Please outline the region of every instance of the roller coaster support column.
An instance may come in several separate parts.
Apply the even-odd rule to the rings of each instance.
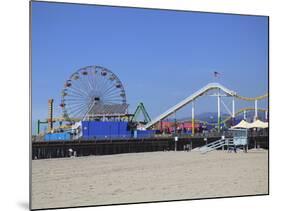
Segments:
[[[220,99],[221,95],[220,97],[220,92],[218,92],[217,99],[218,103],[217,101],[217,107],[218,111],[217,109],[218,117],[218,121],[217,119],[218,123],[218,132],[220,132],[220,121],[221,123],[220,118],[221,118],[220,115]]]
[[[256,121],[258,118],[258,113],[257,102],[257,98],[255,101],[255,117],[254,117]]]
[[[192,102],[192,134],[193,136],[195,131],[194,128],[194,99]]]
[[[174,122],[174,134],[178,133],[177,132],[177,126],[176,115],[176,111],[174,111],[174,119],[175,117]]]
[[[232,125],[235,125],[235,99],[233,96],[232,103]]]

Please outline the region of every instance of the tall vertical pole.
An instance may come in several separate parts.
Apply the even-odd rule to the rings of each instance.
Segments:
[[[268,111],[266,109],[265,114],[265,119],[267,122],[268,118]]]
[[[194,127],[194,120],[195,122],[194,118],[195,114],[194,116],[194,99],[192,102],[192,134],[193,136],[195,132]]]
[[[236,124],[235,123],[235,99],[233,96],[232,103],[232,125]]]
[[[52,131],[53,127],[53,101],[54,101],[53,99],[49,99],[48,102],[48,132]]]
[[[244,110],[244,115],[243,119],[246,120],[247,118],[246,114],[246,110]]]
[[[258,118],[258,113],[257,104],[257,100],[255,100],[255,120],[259,119]]]
[[[176,120],[176,111],[174,111],[174,119],[175,117],[174,121],[174,125],[175,123],[174,128],[174,134],[176,134],[177,125],[175,124],[177,123]]]
[[[217,106],[218,120],[218,130],[220,133],[220,117],[221,119],[220,114],[220,90],[218,91],[217,100]]]
[[[38,120],[37,123],[37,135],[39,135],[40,131],[40,120]]]

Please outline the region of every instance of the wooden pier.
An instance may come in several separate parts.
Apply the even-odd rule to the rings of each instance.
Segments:
[[[131,139],[109,140],[86,140],[64,141],[50,141],[32,142],[32,159],[42,159],[53,158],[68,157],[73,155],[77,156],[104,155],[126,153],[148,152],[159,151],[164,151],[175,150],[175,141],[173,137],[160,138]],[[220,137],[212,137],[207,139],[207,140],[202,137],[186,137],[182,138],[180,136],[176,144],[176,151],[188,150],[196,148],[220,139]],[[257,147],[268,149],[268,136],[256,136],[249,138],[249,149]]]

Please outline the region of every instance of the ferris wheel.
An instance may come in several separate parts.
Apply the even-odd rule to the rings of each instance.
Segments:
[[[64,85],[62,92],[62,98],[60,106],[62,107],[63,113],[63,117],[68,120],[73,119],[82,119],[87,113],[91,109],[96,105],[102,106],[103,105],[111,106],[118,105],[126,105],[126,96],[124,88],[121,82],[117,76],[112,72],[104,67],[98,66],[89,66],[80,69],[71,75]]]

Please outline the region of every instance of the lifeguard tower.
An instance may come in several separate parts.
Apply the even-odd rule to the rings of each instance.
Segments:
[[[241,128],[234,128],[228,130],[232,133],[232,137],[230,138],[226,138],[223,136],[218,140],[205,145],[199,149],[202,154],[218,149],[224,149],[225,147],[226,146],[229,152],[232,150],[237,153],[237,149],[241,149],[241,148],[245,151],[243,152],[247,152],[248,148],[248,133],[247,129]]]
[[[235,153],[237,148],[243,148],[244,152],[247,152],[248,148],[248,132],[246,128],[239,128],[235,129],[237,128],[233,129],[230,129],[231,132],[233,136],[233,144],[234,148],[233,146]]]

